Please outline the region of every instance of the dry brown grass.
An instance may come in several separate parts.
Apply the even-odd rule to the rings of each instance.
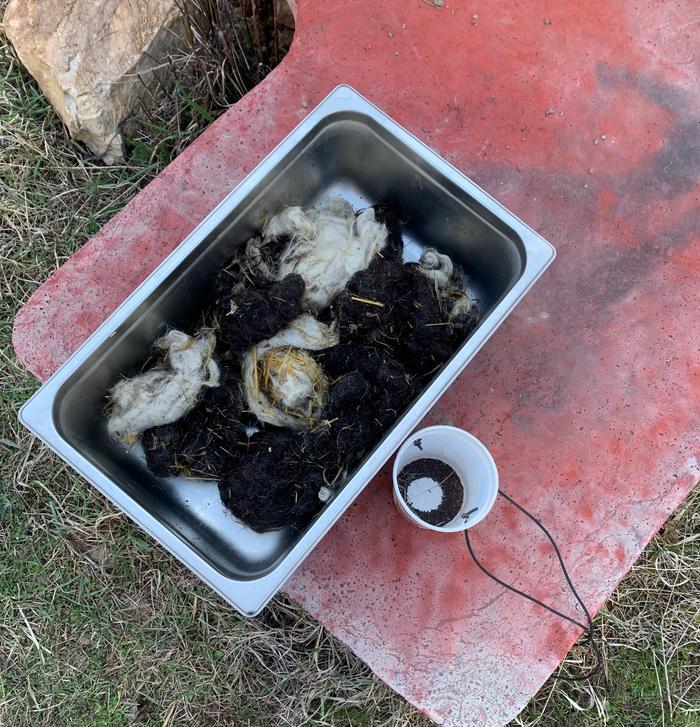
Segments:
[[[427,725],[427,720],[374,677],[368,668],[295,604],[280,596],[259,619],[243,620],[18,426],[16,410],[38,385],[15,358],[10,342],[11,323],[19,306],[43,280],[141,188],[204,124],[197,109],[181,100],[187,96],[211,115],[218,113],[193,84],[178,102],[158,97],[149,112],[157,123],[145,126],[131,145],[131,159],[123,165],[104,167],[89,162],[79,146],[67,139],[59,122],[7,46],[0,44],[0,521],[0,724],[15,727],[66,725],[110,727],[118,725],[384,725],[388,727]],[[598,620],[607,659],[605,676],[582,686],[548,683],[514,724],[566,727],[612,725],[688,727],[700,724],[700,493],[696,492],[673,516],[611,598]]]
[[[175,45],[168,57],[157,65],[152,79],[144,85],[145,95],[141,106],[127,124],[131,131],[128,152],[132,158],[163,164],[176,155],[229,106],[257,84],[286,53],[293,35],[293,19],[284,0],[178,0],[182,14],[182,42]]]

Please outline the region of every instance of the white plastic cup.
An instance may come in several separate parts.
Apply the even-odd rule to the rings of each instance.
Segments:
[[[412,523],[423,528],[439,532],[460,532],[475,525],[486,517],[495,502],[498,492],[499,481],[497,467],[488,449],[474,436],[459,428],[443,425],[426,428],[413,433],[398,450],[393,467],[393,496],[399,511]],[[455,517],[444,526],[435,526],[424,521],[408,506],[399,489],[398,475],[405,466],[417,459],[432,458],[440,460],[451,466],[461,480],[464,490],[463,506]],[[471,511],[470,515],[465,519],[464,514]]]

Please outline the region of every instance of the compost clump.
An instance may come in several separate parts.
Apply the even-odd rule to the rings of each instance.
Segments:
[[[140,441],[149,470],[158,477],[186,477],[217,482],[222,503],[242,522],[260,532],[283,527],[303,529],[345,481],[354,466],[377,444],[383,435],[479,322],[480,311],[463,272],[448,255],[428,246],[417,262],[403,262],[403,219],[390,205],[378,205],[356,212],[344,199],[336,198],[314,208],[287,207],[268,219],[259,232],[242,245],[213,281],[209,302],[196,318],[207,327],[190,336],[174,329],[156,342],[156,348],[167,353],[154,367],[113,387],[107,426],[112,436],[130,445]],[[180,349],[191,350],[182,362]]]

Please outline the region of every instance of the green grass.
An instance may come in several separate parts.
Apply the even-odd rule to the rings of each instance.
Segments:
[[[67,135],[45,100],[0,37],[0,535],[0,726],[235,725],[427,725],[427,720],[373,676],[369,669],[297,606],[281,596],[257,619],[245,621],[17,425],[17,410],[38,385],[17,360],[10,342],[12,321],[19,307],[42,281],[91,236],[196,135],[215,110],[202,105],[195,92],[178,88],[181,103],[151,114],[130,146],[129,162],[107,168],[93,162]],[[647,725],[687,727],[700,724],[700,547],[699,496],[695,493],[676,514],[614,594],[598,621],[606,655],[606,673],[591,684],[573,685],[550,681],[513,724],[567,727]],[[172,125],[173,112],[184,124]]]

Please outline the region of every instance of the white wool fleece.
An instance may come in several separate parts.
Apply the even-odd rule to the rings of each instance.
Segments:
[[[264,231],[265,237],[287,235],[291,240],[280,256],[277,278],[279,280],[292,273],[300,274],[306,285],[306,299],[319,311],[327,307],[338,293],[344,289],[352,275],[368,266],[375,254],[387,245],[387,229],[385,225],[376,221],[374,210],[370,208],[355,216],[352,206],[340,197],[329,200],[322,207],[303,210],[299,207],[290,207],[271,218]]]
[[[201,333],[194,337],[174,329],[156,342],[156,346],[167,351],[169,369],[154,369],[133,378],[121,381],[114,386],[110,393],[114,406],[109,418],[107,426],[110,435],[127,444],[133,444],[146,429],[177,421],[192,409],[203,386],[213,387],[219,384],[219,367],[212,357],[216,340],[212,333]]]
[[[296,356],[294,365],[284,367],[278,375],[271,374],[269,385],[271,396],[262,391],[256,376],[257,363],[270,351],[280,348],[318,351],[337,345],[339,338],[335,327],[325,325],[309,314],[303,314],[291,322],[289,326],[270,338],[252,347],[243,357],[243,392],[248,407],[261,422],[294,429],[307,428],[316,412],[312,409],[312,403],[323,399],[325,391],[318,392],[318,382],[324,379],[322,369],[309,355]],[[282,406],[276,406],[275,401],[280,402]]]
[[[435,283],[438,289],[445,289],[451,280],[453,275],[454,267],[451,259],[448,255],[439,253],[435,248],[430,247],[426,247],[421,256],[419,263],[419,270],[427,277]]]
[[[274,348],[291,347],[313,351],[323,350],[339,344],[339,336],[335,325],[327,325],[319,321],[313,316],[309,314],[302,314],[290,322],[286,327],[270,338],[257,344],[257,350],[259,355]]]

